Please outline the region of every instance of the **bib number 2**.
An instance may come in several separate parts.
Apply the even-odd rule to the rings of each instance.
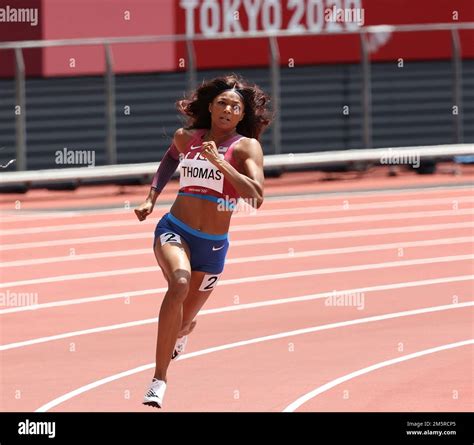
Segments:
[[[217,284],[220,275],[205,274],[203,280],[199,289],[199,291],[203,291],[205,292],[213,290]]]
[[[182,244],[181,241],[180,236],[172,232],[168,232],[160,235],[160,239],[161,243],[162,246],[167,243],[175,243]]]

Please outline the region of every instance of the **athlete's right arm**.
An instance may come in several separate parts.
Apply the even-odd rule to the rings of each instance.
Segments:
[[[181,128],[175,132],[172,144],[170,146],[163,157],[157,170],[154,176],[148,196],[143,204],[142,204],[134,210],[137,217],[140,221],[145,220],[148,215],[152,213],[156,201],[166,184],[168,183],[179,164],[179,154],[184,151],[184,148],[191,135],[189,131]]]

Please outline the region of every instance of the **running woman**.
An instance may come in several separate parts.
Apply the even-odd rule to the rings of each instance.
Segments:
[[[188,118],[187,126],[176,131],[171,145],[165,154],[153,179],[149,194],[145,202],[134,210],[140,222],[152,213],[157,198],[180,163],[180,188],[175,201],[170,210],[158,223],[155,230],[154,249],[155,256],[168,284],[168,288],[161,306],[159,317],[156,353],[156,366],[153,380],[144,398],[143,404],[158,408],[162,407],[167,381],[167,371],[171,360],[177,358],[184,350],[187,338],[196,325],[195,318],[214,289],[224,268],[225,257],[229,246],[228,233],[232,211],[240,197],[256,209],[263,203],[264,187],[263,154],[259,139],[270,120],[267,108],[268,98],[258,86],[249,84],[237,75],[229,75],[204,82],[189,98],[177,102],[178,111]]]

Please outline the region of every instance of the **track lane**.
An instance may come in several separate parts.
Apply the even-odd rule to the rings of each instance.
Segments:
[[[44,370],[40,382],[45,386],[51,386],[51,376],[55,375],[62,383],[63,379],[62,374],[63,373],[68,375],[75,370],[80,369],[84,374],[84,378],[89,376],[89,370],[84,370],[84,363],[91,364],[89,363],[97,364],[97,369],[94,369],[94,375],[107,371],[109,376],[111,371],[119,369],[122,363],[118,363],[121,359],[121,348],[117,349],[120,345],[124,345],[130,342],[134,345],[138,342],[141,342],[140,349],[143,344],[148,345],[148,352],[140,351],[136,351],[137,353],[133,360],[126,361],[126,365],[132,368],[137,365],[136,359],[144,358],[144,363],[150,362],[150,351],[154,351],[155,332],[156,328],[152,323],[151,325],[117,331],[113,331],[104,333],[93,334],[81,337],[78,344],[82,345],[81,353],[89,352],[89,361],[86,355],[76,356],[70,356],[80,351],[73,352],[65,351],[60,349],[60,355],[64,358],[55,358],[56,348],[66,347],[70,344],[67,339],[24,348],[24,352],[22,349],[7,351],[9,362],[12,357],[18,357],[19,362],[25,362],[25,358],[21,358],[25,351],[30,349],[35,351],[26,356],[26,360],[37,357],[36,362],[44,362],[44,356],[52,353],[51,359],[48,363],[51,367]],[[158,298],[136,297],[130,299],[130,308],[124,308],[125,304],[122,300],[111,301],[99,303],[70,306],[64,306],[45,310],[21,312],[9,315],[3,315],[2,322],[9,319],[11,323],[11,330],[19,332],[18,327],[20,323],[29,327],[21,331],[22,333],[27,332],[34,333],[30,327],[41,326],[37,332],[53,332],[48,330],[49,323],[56,328],[63,326],[62,322],[68,323],[72,329],[75,325],[79,328],[84,328],[91,327],[90,321],[92,317],[95,322],[102,321],[105,323],[116,320],[117,316],[120,320],[129,321],[131,316],[141,316],[142,313],[146,313],[155,306],[156,313],[159,306],[160,298],[158,295]],[[340,272],[332,274],[322,275],[316,275],[318,290],[320,286],[324,289],[330,290],[336,288],[340,288],[341,277],[344,277],[344,283],[351,284],[354,288],[359,282],[365,285],[372,284],[380,284],[381,278],[385,283],[388,276],[393,281],[404,281],[425,279],[466,274],[472,273],[472,262],[468,261],[463,262],[423,265],[411,267],[409,266],[388,270],[389,274],[380,274],[375,270],[364,274],[360,272]],[[290,304],[291,310],[282,311],[284,304],[280,307],[274,306],[252,310],[252,314],[259,314],[256,320],[249,317],[248,321],[251,325],[246,329],[247,324],[243,323],[237,316],[240,311],[230,312],[219,318],[219,331],[212,331],[212,327],[208,321],[213,317],[217,317],[218,314],[203,316],[200,322],[200,329],[205,329],[205,332],[210,334],[210,337],[206,334],[203,339],[207,341],[214,338],[224,339],[229,329],[233,335],[242,334],[241,330],[247,333],[251,333],[255,326],[260,327],[259,319],[264,324],[273,327],[277,326],[276,320],[280,323],[293,323],[306,320],[305,316],[314,315],[314,312],[303,306],[310,303],[296,303]],[[244,283],[233,284],[229,286],[218,286],[212,299],[206,307],[206,309],[211,309],[217,307],[225,302],[232,304],[237,294],[241,303],[254,301],[263,297],[260,291],[257,295],[255,289],[264,289],[265,293],[262,300],[275,298],[275,294],[281,294],[282,292],[287,296],[299,295],[313,291],[314,293],[314,288],[315,276],[291,278],[283,280],[275,280],[266,282]],[[429,300],[427,295],[420,295],[420,289],[413,288],[408,291],[406,289],[394,290],[384,293],[384,297],[379,299],[382,306],[377,309],[382,311],[391,309],[399,304],[401,310],[407,309],[405,305],[422,303],[424,308],[431,304],[431,298],[442,301],[453,297],[453,295],[459,294],[460,299],[466,298],[468,282],[460,282],[456,283],[450,283],[434,286],[428,286],[425,288],[430,289]],[[116,284],[122,290],[128,286],[136,288],[136,282],[139,275],[135,275],[129,280],[123,277],[112,282],[105,282],[105,279],[98,279],[88,283],[86,288],[68,288],[68,293],[74,294],[77,290],[79,294],[85,290],[89,292],[92,286],[95,290],[103,290],[110,293],[111,287]],[[457,323],[452,323],[450,319],[442,317],[438,319],[438,327],[441,326],[440,334],[444,334],[448,337],[453,335],[453,331],[457,332],[457,329],[464,326],[464,316],[459,317],[454,317]],[[267,244],[262,252],[262,246],[258,247],[241,246],[237,248],[239,257],[256,248],[260,254],[274,254],[279,252],[279,248],[283,247],[284,243],[280,246],[275,247],[273,244]],[[341,266],[341,257],[351,264],[364,264],[358,262],[365,258],[353,258],[346,255],[339,255],[338,259],[335,254],[333,259],[329,256],[319,258],[325,260],[329,258],[329,262],[315,263],[319,266],[329,267],[326,264],[337,265]],[[317,249],[322,249],[325,242],[328,249],[335,246],[348,246],[348,240],[350,245],[354,245],[349,237],[345,239],[340,239],[314,240]],[[51,295],[56,295],[60,298],[64,298],[64,288],[60,283],[50,286],[35,284],[36,288],[43,286],[43,296],[49,299]],[[351,310],[356,316],[360,314],[357,308],[343,308],[349,312],[340,311],[337,313],[329,311],[337,308],[329,308],[325,306],[316,314],[323,319],[326,317],[349,315]],[[459,214],[456,216],[448,216],[436,217],[436,223],[441,222],[450,222],[450,217],[455,224],[461,221],[468,222],[472,222],[472,216]],[[136,410],[143,407],[137,406],[137,402],[136,398],[131,397],[127,399],[122,391],[121,395],[123,399],[117,406],[119,411],[133,403],[131,410]],[[307,266],[306,260],[314,258],[291,258],[289,269],[296,272]],[[417,249],[408,249],[407,253],[404,250],[404,259],[406,254],[411,258],[420,255],[415,250],[421,250],[428,255],[432,255],[438,251],[434,246]],[[240,277],[243,275],[239,271],[238,264],[230,264],[226,268],[225,277],[230,273],[231,280],[233,276]],[[472,248],[466,247],[460,244],[457,246],[449,246],[449,255],[455,255],[450,252],[460,253],[471,252]],[[240,351],[236,356],[230,355],[230,361],[228,363],[234,365],[238,370],[242,364],[242,356]],[[189,360],[189,364],[195,360],[200,362],[201,370],[205,363],[206,374],[208,367],[213,368],[213,358],[208,363],[205,356],[201,358],[197,357],[195,359]],[[42,398],[41,389],[34,385],[30,387],[25,387],[28,392],[28,397],[35,396]],[[108,397],[98,396],[101,399],[111,400],[117,393],[114,391],[112,386],[106,385],[107,387],[102,388],[106,393]],[[340,229],[339,225],[333,226],[321,225],[317,227],[317,234],[334,231],[336,227]],[[292,246],[287,249],[294,249],[293,252],[299,252],[301,248],[300,245],[304,245],[306,251],[308,244],[302,241],[297,242],[293,241],[288,244]],[[249,401],[247,398],[242,406],[242,396],[238,399],[233,398],[230,405],[224,406],[234,406],[237,401],[239,409],[244,409]],[[220,396],[216,393],[211,393],[209,399],[217,401],[215,406],[220,406],[224,403]],[[383,222],[382,226],[387,228],[400,226],[401,221],[391,221]],[[464,236],[468,236],[469,232],[469,228],[465,228],[460,230],[455,229],[454,234]],[[412,234],[408,235],[409,240],[425,239],[426,233],[420,232],[411,239]],[[392,239],[388,234],[384,238],[368,237],[364,239],[374,243],[379,239],[385,240]],[[270,409],[277,409],[281,405],[279,400],[270,400]],[[75,400],[70,402],[73,410],[80,406],[81,402],[81,396]],[[249,234],[245,232],[236,232],[232,237],[232,242],[235,238],[242,240],[247,238],[238,238],[242,235],[246,236]],[[364,223],[364,228],[381,227],[380,221],[376,225],[372,222]],[[250,217],[242,217],[238,223],[246,224],[247,219],[252,225],[255,222]],[[182,379],[176,380],[182,382],[194,374],[189,373],[189,366]],[[22,374],[22,370],[18,368],[8,370],[17,376]],[[82,268],[86,263],[88,268],[93,264],[89,261],[79,261],[78,263]],[[89,398],[91,394],[86,394],[84,400],[89,400],[89,403],[99,407],[95,399],[92,403]],[[297,227],[296,230],[303,235],[309,232],[303,227]],[[23,390],[23,398],[15,401],[17,407],[24,402],[26,402]],[[269,360],[268,364],[274,366],[278,361],[278,355],[275,359]],[[280,261],[272,261],[270,270],[275,270],[275,265]],[[399,297],[387,300],[386,293]],[[192,338],[195,346],[198,347],[198,336]],[[380,332],[385,336],[386,330],[385,326],[380,328]],[[168,400],[173,398],[173,391],[170,391],[167,396]],[[144,388],[141,386],[139,391],[133,393],[142,395]],[[286,366],[291,370],[294,364],[285,362]],[[135,388],[137,379],[130,377]],[[111,358],[105,363],[100,362],[105,357]],[[178,396],[173,403],[181,399],[181,405],[185,401]],[[105,250],[109,249],[109,243],[102,245]],[[21,319],[25,315],[29,318],[32,314],[34,319]],[[152,284],[156,287],[156,276],[154,276]],[[228,320],[236,320],[240,320],[234,325]],[[64,382],[64,387],[71,388],[68,382]],[[436,290],[434,293],[432,288],[441,289],[439,295]],[[11,397],[13,387],[7,388]],[[260,402],[256,399],[252,402],[259,406]],[[50,273],[49,270],[54,270],[54,266],[50,264],[53,267],[43,272]],[[365,348],[366,335],[362,333],[364,340],[364,346]],[[181,364],[178,362],[175,367],[177,371]],[[334,215],[341,216],[341,212],[334,212]],[[441,254],[447,255],[446,247]],[[306,310],[292,309],[297,306]],[[409,218],[411,224],[415,223],[414,219]],[[319,303],[321,307],[322,299],[319,302],[311,302],[315,304]],[[288,215],[281,220],[288,221]],[[368,202],[373,198],[366,196]],[[397,238],[393,241],[396,243],[401,238]],[[403,240],[407,233],[401,236],[402,241]],[[424,330],[428,326],[423,322]],[[449,191],[445,196],[452,196]],[[434,237],[437,232],[430,232]],[[359,213],[363,214],[368,211],[364,210]],[[100,345],[109,347],[109,349],[105,349]],[[261,379],[258,374],[255,380]],[[326,213],[322,216],[326,217],[330,213]],[[255,263],[259,265],[258,269],[260,272],[260,263]],[[353,212],[355,217],[358,212]],[[283,237],[286,233],[282,230]],[[134,335],[129,335],[132,330]],[[94,266],[100,266],[100,264],[94,264]],[[219,295],[219,299],[213,297]],[[284,315],[278,315],[283,311]],[[309,368],[303,368],[308,372]],[[221,378],[225,378],[224,372]],[[98,395],[102,389],[98,389]],[[168,408],[172,409],[172,403],[170,408],[167,403]],[[204,408],[204,410],[208,410],[212,408]],[[239,314],[241,315],[246,311],[243,311]],[[220,358],[222,365],[222,354]],[[139,377],[138,381],[143,383]],[[207,387],[204,382],[202,386]],[[320,331],[317,335],[323,334]],[[406,224],[406,220],[401,223]],[[451,304],[451,300],[446,304]],[[231,324],[226,326],[226,322]],[[397,210],[392,207],[391,210]],[[99,344],[97,339],[101,340]],[[430,223],[433,222],[431,217]],[[392,253],[398,254],[397,251]],[[340,201],[340,197],[336,199]],[[238,294],[234,290],[238,290]],[[364,308],[364,316],[366,311]],[[209,358],[214,354],[210,354]],[[198,390],[202,391],[202,387]],[[462,209],[462,206],[457,207]],[[262,400],[262,395],[259,393]],[[51,239],[47,237],[44,239]],[[59,296],[61,292],[63,295]],[[438,296],[433,297],[434,294]],[[41,329],[46,327],[43,331]],[[199,375],[203,374],[202,371]],[[228,291],[232,288],[232,291]],[[372,309],[375,309],[375,305]],[[81,380],[82,377],[77,380]]]

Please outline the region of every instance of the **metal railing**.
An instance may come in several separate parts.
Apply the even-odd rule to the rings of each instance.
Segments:
[[[370,33],[446,31],[450,31],[452,47],[453,85],[453,104],[458,107],[458,113],[453,115],[453,125],[455,133],[455,143],[463,143],[462,76],[462,63],[459,30],[474,30],[474,22],[459,23],[406,25],[382,25],[362,27],[356,30],[338,31],[318,31],[294,32],[290,30],[245,32],[239,33],[222,33],[213,36],[199,35],[190,36],[184,35],[173,35],[97,38],[8,42],[0,42],[0,49],[15,49],[15,67],[16,103],[22,112],[16,114],[16,170],[27,170],[26,153],[27,140],[26,128],[25,72],[22,49],[100,45],[104,46],[106,65],[105,79],[107,128],[106,143],[107,163],[111,165],[117,163],[116,142],[115,84],[112,45],[169,42],[186,42],[186,49],[188,57],[187,76],[188,87],[191,91],[195,87],[197,75],[194,41],[233,39],[251,39],[264,38],[268,39],[270,60],[271,96],[273,101],[275,114],[272,131],[272,143],[275,154],[281,154],[281,117],[279,111],[279,105],[281,100],[280,87],[280,68],[278,38],[330,35],[349,35],[358,34],[360,38],[362,85],[361,97],[363,141],[365,148],[372,148],[372,131],[371,64],[367,38]]]
[[[427,146],[345,150],[324,152],[270,155],[264,157],[264,169],[295,169],[303,167],[323,166],[341,163],[356,162],[390,166],[399,164],[392,163],[393,159],[410,160],[418,162],[425,159],[450,160],[455,156],[467,156],[474,155],[474,144],[458,144],[452,145]],[[15,172],[5,172],[0,175],[0,186],[11,186],[21,184],[28,186],[33,186],[39,183],[44,184],[51,184],[65,182],[71,182],[80,185],[83,181],[100,180],[108,180],[113,181],[128,178],[147,177],[154,174],[157,168],[157,163],[128,164],[101,166],[92,168],[86,167]]]

